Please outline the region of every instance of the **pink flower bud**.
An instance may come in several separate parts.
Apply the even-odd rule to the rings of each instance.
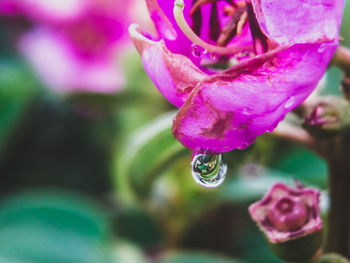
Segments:
[[[319,210],[319,193],[316,189],[308,188],[294,189],[280,183],[276,183],[270,190],[263,199],[253,204],[249,207],[249,211],[252,218],[256,221],[260,228],[265,233],[270,243],[275,243],[284,242],[311,234],[322,229],[322,223]]]

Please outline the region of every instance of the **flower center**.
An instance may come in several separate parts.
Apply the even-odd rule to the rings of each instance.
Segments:
[[[176,0],[174,4],[174,16],[176,21],[180,28],[183,32],[194,44],[199,46],[203,48],[210,53],[214,54],[227,55],[231,55],[240,52],[244,48],[240,47],[223,47],[212,45],[204,41],[196,35],[186,21],[183,14],[184,4],[183,0]]]
[[[296,231],[302,228],[306,223],[308,219],[308,210],[305,204],[302,203],[301,200],[295,201],[287,197],[285,197],[272,204],[267,209],[266,214],[268,219],[274,227],[278,230],[283,232]]]
[[[255,54],[265,53],[268,49],[268,42],[267,38],[262,32],[256,19],[252,5],[249,0],[245,2],[235,2],[232,0],[224,0],[228,3],[224,7],[221,15],[225,17],[226,24],[221,27],[220,22],[218,8],[218,2],[221,0],[193,0],[192,8],[189,13],[192,19],[192,28],[188,25],[184,17],[183,11],[185,6],[183,0],[176,0],[174,3],[174,16],[178,25],[183,32],[193,43],[193,44],[202,48],[210,54],[225,56],[229,57],[240,54],[254,51]],[[211,4],[209,23],[209,37],[210,41],[215,43],[215,46],[209,43],[200,38],[201,32],[203,25],[203,19],[201,11],[201,7],[206,4]],[[235,36],[240,36],[246,24],[249,24],[250,30],[252,34],[253,45],[248,45],[234,46],[229,44]]]
[[[294,206],[294,202],[291,200],[287,198],[284,198],[280,200],[279,201],[276,205],[276,209],[282,214],[286,214],[291,212],[292,211]]]

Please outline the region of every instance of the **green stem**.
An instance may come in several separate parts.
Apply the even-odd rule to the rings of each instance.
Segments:
[[[348,73],[344,74],[341,85],[341,89],[344,96],[349,102],[350,100],[350,72],[346,72]]]
[[[344,139],[338,141],[334,140],[333,145],[329,144],[328,151],[328,156],[327,160],[329,169],[329,180],[330,202],[330,209],[328,219],[328,230],[326,247],[326,251],[338,253],[346,257],[349,256],[350,216],[350,207],[349,203],[350,199],[350,165],[349,140]],[[349,137],[345,133],[343,138]]]
[[[332,61],[332,63],[341,69],[346,73],[350,73],[350,49],[347,48],[342,46],[339,46],[334,54]]]

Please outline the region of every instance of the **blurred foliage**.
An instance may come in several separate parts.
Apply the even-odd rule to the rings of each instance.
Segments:
[[[118,213],[120,213],[115,220],[116,230],[117,236],[122,236],[129,241],[134,243],[143,248],[150,249],[157,249],[163,241],[161,232],[156,222],[155,218],[146,211],[137,207],[130,207],[132,206],[121,209],[123,210]]]
[[[168,255],[167,255],[159,262],[162,263],[210,263],[214,262],[219,263],[242,263],[242,261],[235,260],[219,256],[202,253],[188,253],[184,252],[180,253],[178,252],[176,253],[172,253]]]
[[[34,99],[24,114],[23,113],[17,126],[7,140],[0,159],[0,172],[2,176],[2,183],[0,187],[3,194],[23,188],[38,186],[68,187],[72,189],[80,190],[90,194],[103,194],[110,189],[109,167],[108,169],[110,150],[108,143],[111,139],[109,135],[111,125],[105,116],[92,119],[80,113],[79,105],[72,106],[49,96]],[[101,133],[100,128],[109,133],[105,134]]]
[[[0,148],[2,147],[12,130],[16,125],[18,120],[30,101],[37,93],[37,82],[30,73],[30,71],[20,59],[16,58],[0,59],[0,112],[1,116],[0,121]]]
[[[12,263],[21,262],[49,262],[56,263],[60,262],[75,263],[82,262],[87,263],[114,262],[111,243],[112,239],[111,233],[107,218],[101,210],[89,200],[83,198],[75,195],[59,192],[56,193],[52,192],[29,192],[9,199],[3,202],[0,207],[0,261]]]

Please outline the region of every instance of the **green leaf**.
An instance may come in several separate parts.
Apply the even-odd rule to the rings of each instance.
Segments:
[[[341,70],[339,68],[335,67],[332,67],[328,69],[326,73],[326,83],[324,90],[321,90],[321,94],[324,95],[332,95],[341,96],[341,91],[340,86],[343,74]]]
[[[160,245],[162,238],[160,230],[158,225],[154,218],[145,210],[143,210],[137,207],[129,207],[123,209],[120,211],[116,221],[117,225],[117,230],[118,236],[130,241],[139,246],[146,248],[151,248]]]
[[[0,147],[4,144],[12,129],[15,127],[28,103],[36,93],[36,89],[38,85],[26,66],[17,59],[12,58],[10,59],[0,61]]]
[[[162,260],[161,258],[160,263],[214,263],[212,262],[219,263],[243,263],[243,261],[232,259],[225,257],[213,254],[202,253],[186,252],[176,252],[178,253],[173,253],[166,255]]]
[[[285,154],[283,159],[281,159],[275,167],[278,170],[280,170],[295,176],[296,179],[304,181],[308,183],[322,188],[326,188],[327,180],[327,169],[326,162],[322,159],[311,152],[301,147],[295,147],[288,150],[290,151],[286,154]]]
[[[320,259],[315,262],[316,263],[349,263],[349,260],[342,256],[334,253],[327,253],[329,254],[324,254]]]
[[[350,22],[350,16],[348,15],[344,15],[350,13],[350,3],[349,1],[345,1],[345,6],[344,13],[341,30],[340,34],[344,39],[344,40],[341,44],[343,45],[350,46],[350,30],[349,26]]]
[[[112,251],[110,245],[110,228],[107,219],[101,210],[88,200],[81,197],[65,193],[44,192],[40,193],[32,193],[28,192],[17,196],[8,200],[1,204],[0,209],[0,261],[12,263],[15,262],[56,263],[91,263],[112,262]]]
[[[118,193],[123,196],[120,198],[132,199],[132,196],[143,199],[149,195],[153,182],[179,158],[184,155],[189,155],[189,151],[174,138],[171,129],[173,112],[162,115],[147,125],[142,127],[131,135],[128,139],[124,149],[117,155],[117,164],[116,181],[118,188]]]
[[[243,171],[241,170],[226,183],[223,188],[221,192],[219,193],[218,200],[223,201],[246,202],[250,202],[261,198],[275,183],[280,182],[284,183],[288,185],[294,185],[294,181],[291,175],[281,171],[262,168],[262,167],[256,168],[261,169],[259,175],[253,176],[245,175]]]
[[[118,241],[115,251],[118,262],[125,263],[144,263],[148,262],[145,257],[142,250],[134,245],[130,243],[123,241]]]

